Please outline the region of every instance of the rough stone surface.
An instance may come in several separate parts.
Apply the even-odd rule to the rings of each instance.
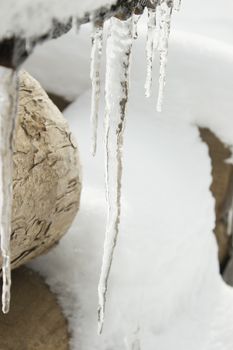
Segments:
[[[210,158],[212,163],[212,173],[213,181],[210,189],[215,199],[216,224],[215,229],[215,233],[219,249],[219,259],[222,271],[223,271],[230,255],[232,237],[227,233],[228,229],[228,224],[227,217],[232,205],[233,191],[233,165],[226,162],[231,156],[231,150],[225,145],[208,129],[204,128],[200,128],[200,134],[204,142],[208,145]]]
[[[37,81],[32,78],[27,72],[23,71],[19,73],[19,106],[15,137],[14,158],[13,204],[11,244],[11,253],[12,269],[43,253],[53,246],[69,228],[79,208],[81,185],[80,168],[76,145],[69,130],[67,123],[60,112],[48,97]]]
[[[10,312],[5,315],[0,312],[0,350],[69,350],[69,337],[67,323],[56,300],[56,298],[51,292],[40,276],[35,272],[24,267],[22,267],[13,272],[12,297]]]

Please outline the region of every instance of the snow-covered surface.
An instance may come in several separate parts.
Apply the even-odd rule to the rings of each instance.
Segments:
[[[168,74],[163,113],[156,113],[157,78],[153,82],[151,99],[144,98],[144,82],[146,73],[145,44],[145,34],[140,36],[134,49],[128,120],[125,134],[122,215],[119,239],[110,280],[104,331],[101,336],[97,336],[97,287],[101,265],[106,215],[104,184],[104,163],[101,126],[97,155],[95,159],[89,154],[91,134],[89,123],[91,94],[88,90],[90,48],[86,42],[90,31],[87,26],[75,40],[73,34],[60,39],[59,52],[68,55],[68,46],[76,40],[83,43],[82,50],[73,50],[63,69],[71,78],[71,84],[76,88],[72,93],[81,96],[66,110],[65,114],[78,141],[83,168],[83,190],[80,211],[69,233],[54,250],[31,265],[42,273],[51,287],[58,295],[59,300],[69,320],[69,326],[72,333],[72,350],[172,350],[233,350],[233,290],[222,282],[218,269],[216,241],[212,232],[215,224],[214,200],[209,189],[211,182],[211,166],[207,147],[200,139],[196,123],[209,127],[228,144],[233,144],[233,101],[231,95],[233,88],[233,50],[229,43],[224,43],[196,34],[187,34],[181,31],[172,34],[169,55]],[[69,87],[65,75],[59,79],[64,89]],[[32,68],[40,61],[36,53],[30,64]],[[70,60],[76,61],[75,67],[69,64]],[[100,115],[105,113],[101,102]],[[54,73],[53,87],[57,86]],[[80,73],[83,80],[78,84]],[[154,77],[158,70],[155,66]],[[54,60],[50,55],[48,50],[49,59]],[[46,57],[44,50],[44,64]],[[47,67],[46,74],[50,73]]]
[[[79,0],[32,0],[0,0],[0,7],[1,11],[0,16],[0,38],[14,35],[15,34],[27,37],[40,36],[48,32],[51,27],[53,19],[55,19],[62,22],[70,17],[75,17],[82,18],[86,12],[94,11],[102,6],[109,6],[112,4],[116,3],[116,0],[87,0],[83,1]]]
[[[208,188],[211,182],[211,167],[207,148],[200,140],[196,127],[179,121],[154,118],[154,111],[142,113],[140,104],[145,106],[144,98],[138,99],[136,104],[130,107],[124,155],[123,200],[122,207],[121,233],[110,279],[109,290],[104,331],[101,337],[97,335],[97,286],[102,256],[102,251],[105,222],[105,207],[102,148],[99,149],[97,158],[93,160],[87,152],[90,134],[88,121],[90,93],[86,93],[66,111],[66,115],[79,141],[83,164],[84,186],[80,212],[70,232],[54,250],[45,257],[40,258],[33,265],[42,273],[53,290],[59,294],[59,299],[70,322],[70,328],[73,332],[72,349],[82,349],[86,350],[129,349],[125,344],[134,342],[139,337],[142,350],[154,350],[155,346],[168,350],[176,343],[176,350],[187,350],[216,349],[211,342],[217,339],[223,344],[219,349],[232,349],[233,339],[233,313],[230,312],[233,296],[223,284],[218,273],[217,252],[216,244],[212,231],[214,224],[214,201]],[[207,348],[206,341],[211,343]]]
[[[194,32],[208,37],[217,39],[223,42],[233,44],[233,2],[230,0],[194,0],[182,0],[182,4],[180,13],[174,17],[173,22],[174,27],[178,30],[184,30],[187,32]]]

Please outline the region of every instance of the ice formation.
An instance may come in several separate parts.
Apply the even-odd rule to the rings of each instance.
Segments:
[[[111,19],[110,32],[107,42],[106,87],[105,91],[106,101],[105,137],[106,153],[106,191],[108,207],[108,215],[102,267],[98,289],[99,299],[99,331],[101,331],[103,324],[108,279],[120,224],[120,213],[123,137],[128,94],[130,58],[133,39],[137,38],[137,23],[140,16],[133,14],[128,20],[121,20],[114,17]],[[9,308],[10,296],[10,228],[12,185],[12,136],[14,131],[16,78],[12,70],[1,69],[1,149],[2,171],[1,178],[2,192],[1,215],[1,248],[3,263],[3,312],[7,312]],[[160,58],[160,66],[159,89],[157,108],[160,112],[162,106],[163,94],[165,82],[171,16],[173,7],[179,9],[181,1],[163,0],[152,0],[154,9],[149,9],[147,49],[147,58],[148,64],[147,71],[146,96],[150,95],[152,76],[152,67],[155,47],[158,47]],[[92,154],[96,153],[97,130],[100,89],[100,68],[103,40],[103,25],[95,22],[92,39],[91,68],[90,74],[92,82],[92,108],[91,112],[92,134]],[[48,18],[44,17],[41,23],[37,23],[38,27],[27,29],[25,17],[18,24],[26,38],[26,50],[31,51],[30,36],[35,35],[34,30],[40,32],[42,22],[50,18],[52,9],[49,10]],[[4,30],[13,24],[10,20],[5,22],[2,33],[4,37]],[[68,10],[67,14],[77,7],[74,0]],[[93,5],[94,1],[88,1],[87,9]],[[61,6],[57,14],[58,19],[62,13]],[[28,6],[29,2],[25,0],[23,5]],[[17,13],[21,11],[20,7],[15,9]],[[102,4],[102,0],[98,0],[98,5]],[[34,11],[41,2],[38,1]],[[112,4],[112,0],[107,3]]]
[[[159,20],[160,32],[160,36],[158,49],[159,51],[160,61],[159,84],[159,88],[157,106],[157,111],[161,113],[163,100],[164,93],[164,89],[166,78],[166,70],[168,55],[168,43],[170,31],[171,19],[172,9],[172,5],[167,1],[163,1],[159,7],[158,6],[160,21]]]
[[[108,208],[108,213],[105,238],[102,266],[98,288],[99,302],[98,316],[99,326],[99,333],[101,333],[103,327],[105,306],[109,275],[118,233],[120,221],[121,203],[122,158],[123,138],[128,97],[129,83],[129,76],[131,52],[133,37],[133,20],[132,17],[124,22],[116,18],[111,18],[110,31],[107,41],[106,58],[106,71],[105,94],[106,111],[105,122],[105,140],[106,174],[106,192]]]
[[[129,73],[131,51],[133,39],[137,38],[137,24],[139,17],[133,14],[130,19],[123,21],[116,18],[111,18],[110,31],[107,42],[106,59],[106,73],[105,92],[106,114],[105,122],[106,170],[106,191],[108,210],[102,266],[98,288],[99,303],[98,314],[98,330],[100,334],[103,327],[106,297],[108,282],[114,251],[116,245],[120,222],[121,204],[122,153],[123,143],[123,135],[125,123],[125,116],[128,97]],[[152,68],[155,48],[158,48],[160,59],[159,91],[158,95],[157,110],[161,112],[165,84],[168,49],[168,43],[170,31],[171,16],[174,2],[167,0],[161,0],[158,4],[154,0],[154,8],[148,10],[147,64],[146,96],[150,96],[152,77]],[[92,49],[92,68],[91,72],[92,84],[92,116],[93,142],[93,154],[95,154],[96,146],[97,110],[100,90],[99,73],[100,60],[102,48],[102,31],[101,34],[101,39],[97,39],[98,33],[94,35],[95,39]],[[158,16],[158,27],[156,24]]]
[[[147,41],[146,46],[147,66],[147,73],[145,87],[145,91],[146,97],[150,97],[151,93],[152,77],[152,72],[153,64],[155,49],[157,49],[158,45],[158,41],[159,35],[158,27],[156,25],[157,20],[156,19],[156,9],[148,9],[148,26]]]
[[[1,148],[0,152],[1,164],[0,182],[1,192],[0,215],[1,219],[1,244],[2,266],[3,285],[2,290],[2,311],[5,313],[9,312],[10,302],[11,270],[10,265],[10,247],[11,225],[12,192],[13,166],[13,137],[16,113],[17,78],[16,74],[12,69],[2,68],[0,70],[0,120]]]
[[[159,77],[158,99],[157,102],[157,111],[161,113],[163,101],[164,90],[166,79],[166,70],[168,55],[168,44],[170,31],[171,21],[171,17],[173,8],[178,11],[179,11],[181,4],[181,0],[174,1],[164,0],[157,1],[153,0],[153,8],[148,8],[148,29],[146,50],[147,60],[147,73],[145,87],[145,93],[146,97],[150,97],[151,93],[152,77],[152,72],[155,50],[158,49],[160,62]]]
[[[124,195],[121,223],[125,230],[118,236],[122,240],[116,252],[116,262],[113,267],[109,289],[107,312],[103,335],[98,338],[96,334],[96,285],[98,280],[102,235],[105,223],[105,204],[102,195],[102,176],[101,151],[93,163],[88,151],[89,143],[87,139],[90,101],[91,97],[81,79],[79,83],[83,88],[83,92],[75,103],[67,109],[66,115],[78,141],[85,171],[83,200],[80,212],[69,233],[55,249],[46,256],[37,260],[37,268],[46,277],[49,284],[59,295],[59,300],[66,313],[72,333],[72,349],[125,349],[122,344],[118,345],[118,340],[126,334],[131,338],[130,322],[123,323],[119,315],[120,301],[125,303],[125,313],[132,322],[135,320],[135,300],[132,296],[139,294],[139,287],[150,291],[152,299],[143,299],[143,307],[147,308],[148,313],[140,317],[142,327],[148,330],[148,334],[142,331],[140,335],[141,349],[163,349],[170,350],[173,343],[178,350],[196,350],[205,347],[209,329],[215,335],[215,344],[206,347],[212,350],[221,343],[224,350],[232,348],[232,319],[227,312],[231,312],[232,298],[221,292],[217,303],[212,300],[219,284],[215,280],[218,275],[217,254],[213,248],[214,206],[213,198],[208,189],[211,183],[211,171],[210,162],[206,146],[202,144],[194,125],[203,123],[220,133],[224,125],[226,142],[232,142],[232,101],[231,96],[233,72],[230,68],[233,56],[231,47],[199,35],[175,32],[171,59],[176,69],[171,69],[167,91],[167,107],[162,118],[153,118],[155,104],[146,102],[141,95],[141,88],[144,82],[144,70],[137,67],[143,67],[144,58],[145,34],[139,35],[138,41],[134,43],[137,54],[133,59],[132,76],[136,81],[130,86],[131,104],[127,121],[127,144],[124,151],[125,160],[123,181]],[[60,43],[60,52],[66,54],[71,47],[75,48],[77,58],[74,62],[70,59],[65,72],[75,72],[78,64],[82,72],[86,71],[85,80],[89,83],[88,66],[89,47],[83,45],[80,53],[80,45],[89,41],[88,25],[69,46]],[[163,310],[159,313],[151,309],[161,305],[166,305],[170,315],[175,308],[173,324],[165,322],[161,328],[154,328],[153,323],[159,314],[163,319]],[[220,301],[222,313],[213,317],[212,312]],[[148,259],[148,249],[141,249],[146,241],[153,252]],[[210,110],[210,99],[205,97],[205,90],[209,92],[214,104]],[[54,57],[54,49],[48,50],[46,45],[47,56]],[[167,197],[174,210],[168,210]],[[132,269],[135,277],[134,283],[130,278]],[[168,300],[176,294],[180,299]],[[122,259],[124,249],[128,255]],[[160,292],[159,297],[155,296],[156,290]],[[124,334],[119,331],[125,326]],[[216,66],[222,67],[217,73]],[[213,237],[209,243],[207,236]],[[200,76],[203,81],[200,88]],[[117,305],[114,301],[117,293]],[[150,159],[157,159],[156,164]],[[127,282],[127,290],[123,282]],[[57,90],[59,84],[54,84]],[[61,270],[56,267],[61,264]],[[129,265],[134,267],[129,270]]]
[[[94,156],[96,152],[97,138],[98,114],[99,103],[100,93],[100,68],[102,52],[103,38],[103,23],[100,24],[94,24],[93,29],[92,40],[91,63],[90,75],[92,83],[92,95],[91,114],[92,136],[92,147],[91,151]]]

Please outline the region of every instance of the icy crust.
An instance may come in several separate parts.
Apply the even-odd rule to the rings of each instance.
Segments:
[[[87,12],[91,12],[94,11],[102,6],[110,6],[116,3],[116,0],[87,0],[83,1],[77,0],[32,0],[0,0],[0,38],[9,37],[13,36],[13,35],[25,37],[36,37],[47,33],[51,28],[54,19],[63,22],[72,17],[83,18]]]

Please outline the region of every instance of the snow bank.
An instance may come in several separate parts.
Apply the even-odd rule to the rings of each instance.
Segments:
[[[233,340],[232,325],[233,316],[231,312],[225,317],[225,312],[232,302],[232,291],[226,293],[218,271],[217,250],[215,239],[212,232],[214,225],[214,201],[209,190],[211,179],[211,168],[207,147],[201,141],[196,127],[180,121],[153,118],[154,110],[141,112],[145,106],[144,97],[132,99],[137,102],[130,105],[124,156],[123,205],[120,236],[110,281],[109,299],[107,303],[105,327],[102,337],[97,336],[97,287],[102,257],[103,236],[105,224],[105,206],[102,149],[99,149],[97,158],[93,161],[87,151],[89,144],[89,107],[90,93],[83,96],[67,110],[66,114],[72,129],[78,137],[83,164],[84,188],[80,212],[70,232],[51,253],[37,261],[34,266],[42,272],[50,286],[56,292],[68,318],[72,335],[72,349],[82,350],[132,349],[132,344],[140,341],[141,350],[153,350],[157,347],[163,350],[177,349],[186,350],[215,349],[214,344],[221,339],[223,345],[219,349],[231,349]]]

